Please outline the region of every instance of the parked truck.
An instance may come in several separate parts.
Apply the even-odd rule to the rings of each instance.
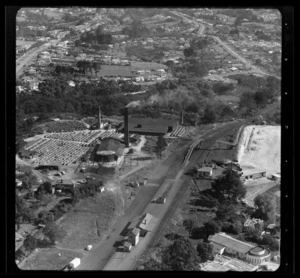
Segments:
[[[81,262],[80,258],[75,258],[62,270],[67,271],[69,271],[74,269],[78,267],[79,266]]]

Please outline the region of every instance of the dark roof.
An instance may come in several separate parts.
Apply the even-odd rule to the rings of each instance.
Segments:
[[[134,132],[159,133],[163,134],[167,132],[169,126],[174,126],[177,124],[172,120],[159,118],[155,119],[150,118],[130,117],[129,116],[128,122],[129,126],[129,130],[130,132]],[[125,128],[124,127],[124,122],[120,128],[121,129]]]
[[[104,138],[99,146],[97,150],[97,153],[103,151],[112,151],[116,153],[116,155],[120,155],[123,152],[124,146],[118,139],[109,137],[108,138]]]

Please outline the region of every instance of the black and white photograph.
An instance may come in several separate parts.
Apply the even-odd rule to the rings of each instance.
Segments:
[[[20,8],[16,13],[15,47],[15,130],[15,177],[10,186],[15,182],[15,215],[9,214],[14,220],[15,250],[15,265],[19,270],[76,272],[85,271],[129,271],[275,272],[281,266],[281,211],[282,123],[281,118],[283,46],[283,16],[278,9],[265,7],[149,7],[34,6]]]

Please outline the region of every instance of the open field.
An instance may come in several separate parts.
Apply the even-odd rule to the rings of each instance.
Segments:
[[[68,264],[72,260],[76,257],[82,257],[81,252],[69,250],[63,250],[55,248],[47,248],[45,249],[36,249],[33,253],[29,255],[29,257],[22,262],[18,267],[23,270],[60,270]]]
[[[253,169],[265,170],[268,174],[274,174],[280,172],[281,154],[281,126],[247,126],[244,131],[246,138],[243,145],[241,149],[240,158],[240,164],[243,169]]]
[[[131,61],[131,66],[133,70],[149,70],[166,69],[169,68],[165,65],[157,63],[151,62],[143,62]]]

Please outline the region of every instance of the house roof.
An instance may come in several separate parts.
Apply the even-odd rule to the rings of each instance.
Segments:
[[[224,233],[218,233],[214,235],[209,237],[209,241],[213,243],[215,243],[234,250],[241,253],[246,253],[251,249],[255,247],[255,246],[245,242],[240,241]]]
[[[212,170],[212,168],[210,167],[204,167],[200,168],[196,171],[201,172],[211,172]]]
[[[133,245],[131,243],[126,241],[124,244],[124,246],[129,248],[130,247]]]
[[[147,213],[142,217],[141,222],[139,225],[139,228],[145,230],[150,231],[154,228],[154,224],[152,220],[153,220],[153,216],[151,214]]]
[[[131,232],[132,234],[136,235],[140,233],[140,229],[135,227]]]

